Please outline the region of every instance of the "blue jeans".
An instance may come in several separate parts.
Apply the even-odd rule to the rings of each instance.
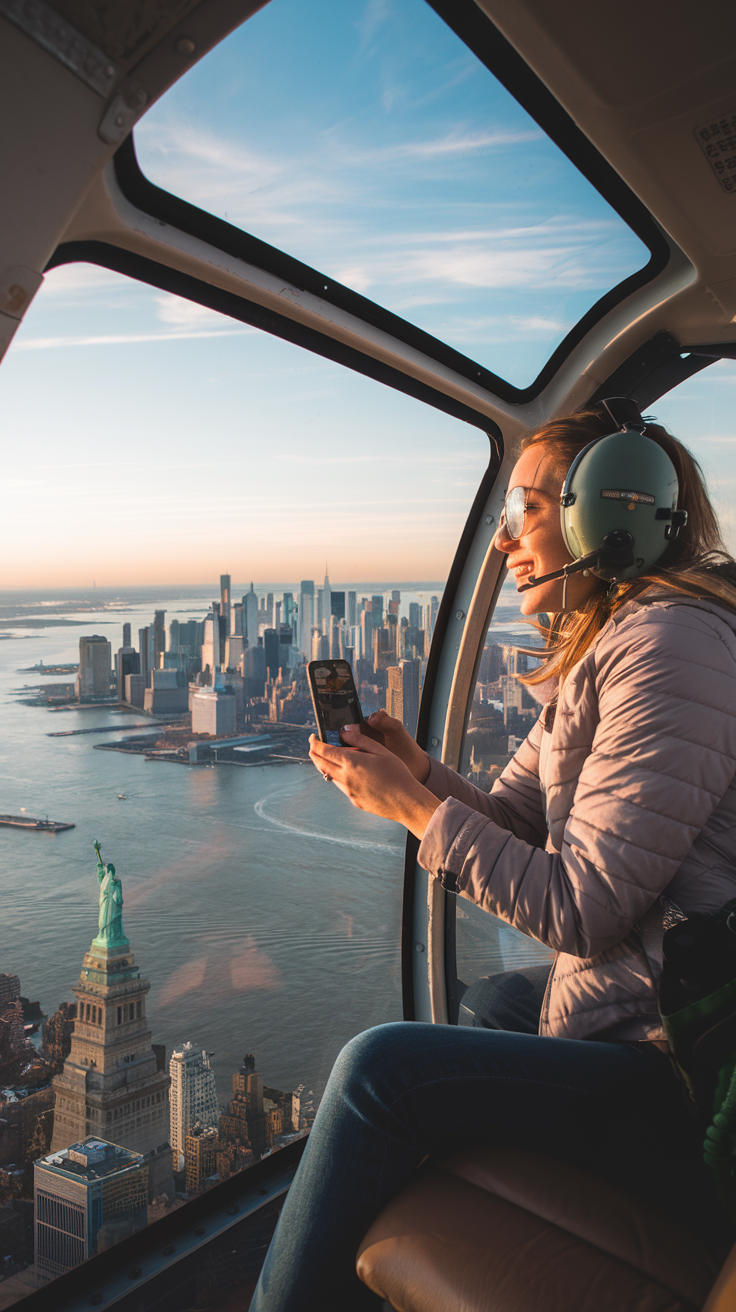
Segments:
[[[650,1044],[574,1041],[494,1028],[493,986],[482,981],[465,995],[471,1004],[482,992],[482,1018],[460,1027],[406,1022],[383,1025],[359,1034],[339,1053],[266,1259],[249,1312],[377,1311],[383,1305],[355,1276],[355,1257],[360,1241],[378,1212],[412,1175],[426,1154],[439,1155],[465,1147],[513,1144],[578,1164],[653,1201],[691,1224],[720,1255],[731,1241],[702,1158],[702,1130],[687,1112],[667,1057]],[[515,1020],[507,991],[500,1002],[506,1022]],[[510,976],[493,977],[501,995]],[[537,967],[535,986],[545,982]]]

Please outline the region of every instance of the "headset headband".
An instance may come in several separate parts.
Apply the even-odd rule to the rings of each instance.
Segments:
[[[611,420],[614,430],[623,431],[636,431],[643,435],[647,429],[639,408],[636,402],[629,398],[619,397],[612,397],[599,400],[592,408]]]

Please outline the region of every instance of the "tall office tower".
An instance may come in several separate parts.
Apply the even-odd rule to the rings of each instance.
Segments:
[[[400,669],[398,665],[392,665],[387,668],[386,710],[389,715],[403,722],[403,683]]]
[[[357,623],[357,595],[355,591],[348,591],[347,596],[347,613],[346,618],[349,626],[354,627]]]
[[[226,627],[226,633],[230,632],[231,585],[231,580],[230,575],[220,575],[220,614],[225,617]]]
[[[409,608],[409,626],[414,629],[420,629],[422,626],[422,608],[420,604],[416,603],[410,603]]]
[[[123,639],[122,643],[123,647],[131,647],[131,626],[130,622],[125,622],[123,625]]]
[[[317,588],[317,595],[315,623],[320,629],[320,633],[322,630],[322,623],[324,615],[324,588]]]
[[[504,675],[501,678],[504,720],[504,725],[508,727],[510,720],[514,721],[522,709],[522,686],[514,676]]]
[[[438,597],[434,594],[430,599],[430,612],[429,626],[430,639],[433,635],[436,622],[439,604]]]
[[[294,610],[295,612],[293,593],[289,591],[283,592],[282,617],[282,622],[293,629],[294,627]]]
[[[401,660],[398,665],[389,666],[387,670],[387,684],[386,707],[388,714],[400,720],[410,733],[415,734],[418,716],[419,703],[421,660]]]
[[[251,581],[250,591],[243,597],[244,625],[244,635],[250,647],[257,647],[258,637],[258,598],[254,591],[254,585]]]
[[[312,632],[313,633],[312,660],[324,660],[330,658],[330,644],[329,635],[321,634],[319,629],[315,627]]]
[[[268,672],[270,678],[275,679],[278,674],[280,654],[279,651],[279,633],[274,628],[266,628],[264,635],[264,644],[266,664]]]
[[[157,669],[162,667],[162,662],[161,658],[165,652],[166,647],[165,636],[165,610],[156,610],[154,614],[153,637],[153,668]]]
[[[326,566],[323,589],[322,590],[322,620],[326,619],[329,623],[329,618],[332,613],[332,606],[331,587]]]
[[[298,613],[298,644],[301,651],[307,658],[311,659],[311,633],[316,621],[315,610],[315,588],[313,580],[302,580],[300,587]]]
[[[201,660],[203,671],[207,666],[213,676],[216,669],[221,668],[223,652],[221,652],[220,637],[220,615],[218,602],[213,602],[209,613],[204,620],[205,629]]]
[[[169,1073],[171,1078],[170,1101],[170,1140],[176,1169],[182,1169],[186,1136],[197,1121],[207,1126],[216,1126],[219,1119],[219,1108],[214,1073],[211,1068],[207,1052],[194,1047],[191,1042],[185,1042],[181,1048],[173,1051],[169,1066]]]
[[[93,699],[100,696],[109,696],[112,671],[112,651],[110,642],[101,635],[93,635],[79,639],[79,670],[76,682],[77,700]]]
[[[386,618],[386,626],[388,630],[389,638],[389,648],[394,658],[397,659],[399,654],[398,641],[398,618],[396,614],[389,613]]]
[[[385,669],[390,665],[398,663],[390,645],[390,636],[388,628],[383,627],[378,629],[374,628],[372,635],[373,642],[372,657],[374,672]]]
[[[242,657],[244,648],[243,625],[243,608],[242,603],[235,603],[231,605],[230,618],[230,629],[225,646],[225,664],[227,669],[236,670]]]
[[[387,609],[389,614],[398,617],[400,609],[400,600],[397,600],[394,596],[388,603]]]
[[[267,671],[266,666],[266,655],[264,647],[256,644],[245,649],[244,656],[244,674],[245,684],[244,693],[247,698],[263,698]]]
[[[143,684],[144,688],[148,686],[150,681],[149,650],[149,626],[139,629],[138,633],[139,641],[139,672],[143,678],[144,682]]]
[[[364,610],[361,615],[360,620],[361,641],[360,642],[362,659],[372,663],[373,657],[373,619],[371,610]]]
[[[268,627],[273,627],[274,621],[274,596],[273,592],[268,592],[266,598],[266,622]]]
[[[338,620],[345,619],[346,615],[345,608],[345,604],[346,598],[344,590],[331,590],[330,596],[331,612]]]
[[[400,590],[392,590],[392,598],[391,598],[393,602],[400,602],[401,595]]]
[[[339,620],[333,615],[330,616],[329,625],[329,654],[331,659],[338,659],[340,655],[339,630]]]
[[[78,983],[71,988],[77,999],[77,1013],[70,1052],[61,1073],[54,1078],[55,1109],[52,1153],[93,1135],[107,1135],[119,1145],[147,1156],[150,1188],[156,1193],[171,1182],[171,1152],[169,1146],[169,1077],[164,1068],[163,1048],[153,1049],[146,1017],[146,998],[151,984],[141,976],[122,925],[122,888],[112,865],[103,865],[98,848],[99,931],[84,959]]]
[[[277,630],[280,628],[282,621],[282,602],[275,602],[273,610],[274,614],[273,625]]]
[[[118,702],[126,701],[126,688],[125,679],[127,675],[140,673],[140,664],[139,655],[132,646],[118,648],[115,661],[118,696]]]
[[[181,635],[181,627],[178,620],[174,619],[169,623],[168,636],[168,651],[173,654],[178,654],[180,649]]]
[[[202,1192],[209,1181],[215,1184],[217,1168],[217,1155],[219,1144],[217,1128],[198,1122],[187,1132],[183,1157],[185,1173],[185,1189],[187,1194],[192,1196]]]
[[[251,1147],[257,1160],[272,1144],[273,1136],[271,1119],[265,1114],[262,1078],[255,1070],[255,1062],[252,1054],[246,1054],[243,1065],[233,1076],[233,1097],[220,1119],[219,1128],[220,1138],[223,1144],[238,1143]]]
[[[372,604],[371,608],[373,628],[378,629],[382,627],[383,621],[383,609],[384,599],[382,595],[373,595],[371,600]]]
[[[128,1234],[146,1227],[149,1167],[143,1155],[97,1137],[87,1137],[82,1141],[47,1155],[34,1164],[34,1236],[36,1281],[40,1284],[47,1283]]]

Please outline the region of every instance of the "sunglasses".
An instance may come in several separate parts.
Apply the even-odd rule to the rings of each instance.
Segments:
[[[524,530],[527,506],[528,489],[519,485],[509,490],[505,500],[499,523],[499,532],[505,530],[509,537],[515,540],[520,538]]]

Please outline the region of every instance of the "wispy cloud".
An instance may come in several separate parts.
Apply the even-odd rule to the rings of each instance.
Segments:
[[[97,346],[160,342],[170,342],[189,339],[241,336],[256,333],[256,329],[245,327],[235,329],[207,330],[160,333],[142,333],[81,336],[33,338],[17,342],[13,348],[15,352],[22,351]]]

